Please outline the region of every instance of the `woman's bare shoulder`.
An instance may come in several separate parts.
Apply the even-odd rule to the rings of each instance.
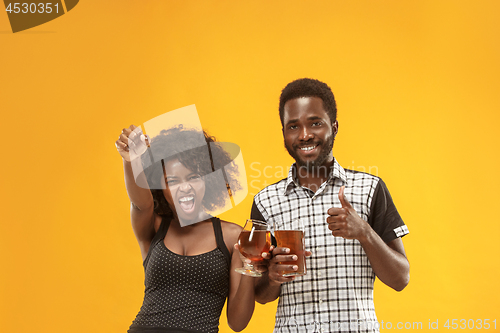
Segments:
[[[233,222],[232,222],[221,220],[221,226],[223,230],[224,233],[236,234],[236,236],[238,236],[242,229],[242,226],[239,225]]]
[[[232,254],[232,250],[235,243],[236,245],[240,233],[243,228],[239,225],[235,223],[221,220],[221,224],[224,240],[231,254]]]

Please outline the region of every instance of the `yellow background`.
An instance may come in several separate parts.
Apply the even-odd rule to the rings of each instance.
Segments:
[[[344,167],[375,172],[384,179],[411,233],[403,239],[411,267],[411,284],[400,294],[377,282],[374,296],[379,322],[423,322],[423,330],[438,319],[441,331],[446,319],[495,319],[500,327],[498,192],[500,188],[499,128],[500,26],[498,1],[402,1],[398,0],[254,1],[85,0],[63,17],[25,32],[12,35],[6,13],[0,13],[1,188],[0,207],[0,331],[5,332],[125,332],[138,311],[143,297],[143,272],[139,251],[129,223],[129,204],[124,188],[121,160],[113,145],[123,127],[146,121],[169,110],[196,103],[203,127],[220,139],[241,145],[252,193],[279,178],[292,161],[283,147],[277,108],[280,91],[289,81],[302,77],[318,78],[331,86],[338,103],[340,127],[333,153]],[[257,307],[246,332],[271,332],[276,303]],[[221,217],[243,224],[253,202],[250,194],[244,202]],[[223,313],[220,332],[230,332]]]

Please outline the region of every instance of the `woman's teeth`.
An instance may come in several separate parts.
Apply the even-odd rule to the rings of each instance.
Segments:
[[[190,197],[183,197],[178,200],[181,202],[185,202],[189,201],[194,200],[194,197],[192,196],[188,196]]]
[[[179,205],[184,212],[189,213],[193,212],[195,208],[195,203],[194,196],[186,196],[179,199]]]

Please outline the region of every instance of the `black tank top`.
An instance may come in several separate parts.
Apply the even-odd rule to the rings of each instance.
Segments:
[[[161,225],[151,244],[147,257],[144,261],[145,275],[145,295],[142,307],[129,329],[128,333],[143,332],[200,332],[213,333],[218,332],[219,318],[229,291],[229,273],[231,258],[223,239],[221,224],[219,218],[211,218],[216,239],[217,248],[209,252],[193,256],[185,256],[174,253],[167,248],[163,241],[170,225],[170,219],[163,218]]]

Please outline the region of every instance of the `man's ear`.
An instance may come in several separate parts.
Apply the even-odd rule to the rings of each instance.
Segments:
[[[333,136],[335,137],[337,135],[338,131],[338,121],[336,120],[332,125],[333,132],[334,132]]]

